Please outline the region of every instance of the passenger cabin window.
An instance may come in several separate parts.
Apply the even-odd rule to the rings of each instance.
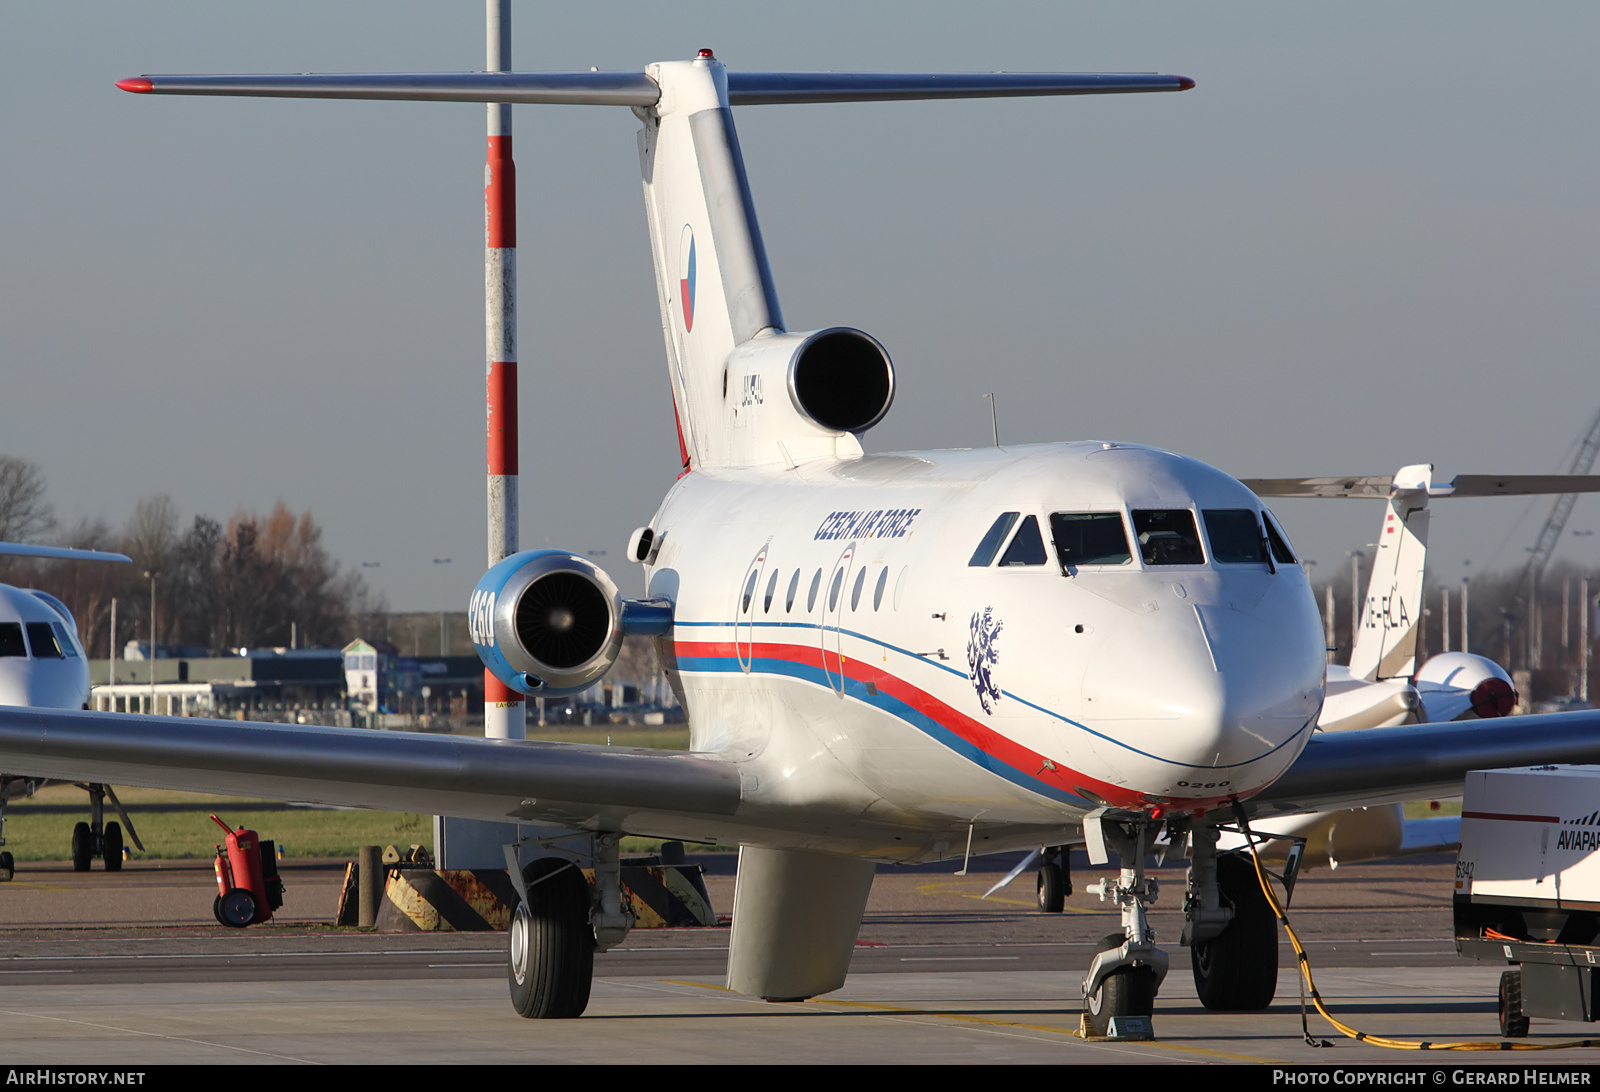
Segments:
[[[28,641],[34,658],[41,659],[52,658],[59,659],[64,657],[49,622],[30,622],[25,625]]]
[[[1263,511],[1262,515],[1273,557],[1280,564],[1297,564],[1295,556],[1285,536],[1277,525],[1274,517],[1268,511]]]
[[[1204,557],[1193,513],[1186,509],[1169,510],[1136,510],[1132,512],[1135,534],[1139,543],[1142,562],[1148,566],[1177,565],[1204,565]]]
[[[752,571],[745,584],[742,596],[740,609],[741,613],[749,613],[755,586],[759,575],[757,571]]]
[[[881,572],[879,577],[876,583],[873,598],[873,610],[876,611],[880,608],[885,592],[889,571],[886,565]]]
[[[998,516],[987,532],[969,561],[969,567],[986,567],[991,563],[1020,515],[1018,512],[1008,512]]]
[[[866,575],[866,568],[864,567],[858,571],[858,575],[853,586],[850,601],[850,606],[852,611],[856,611],[859,607],[860,601],[864,586]]]
[[[17,657],[26,658],[27,650],[23,639],[22,624],[15,622],[0,623],[0,657]]]
[[[787,587],[785,605],[785,613],[791,612],[795,601],[800,579],[800,570],[796,568]]]
[[[822,573],[819,568],[814,575],[809,587],[807,601],[807,611],[809,612],[815,609],[816,602],[822,577]]]
[[[1264,537],[1256,512],[1248,509],[1207,509],[1202,512],[1213,560],[1220,564],[1265,564],[1267,560]]]
[[[763,608],[764,613],[770,613],[779,575],[778,571],[775,569],[770,578],[764,593]]]
[[[1040,566],[1046,564],[1047,556],[1036,516],[1030,514],[1022,522],[1000,561],[1000,566]]]
[[[1131,563],[1131,552],[1121,512],[1103,512],[1099,513],[1055,513],[1049,518],[1058,561],[1064,571],[1070,566],[1095,565],[1125,565]]]

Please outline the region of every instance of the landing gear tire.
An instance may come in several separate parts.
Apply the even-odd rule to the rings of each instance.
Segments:
[[[1508,1038],[1521,1038],[1527,1036],[1530,1026],[1530,1018],[1522,1011],[1522,994],[1520,970],[1513,969],[1503,972],[1499,985],[1499,1025],[1501,1035]]]
[[[220,897],[220,910],[219,919],[225,925],[236,928],[245,928],[255,919],[257,912],[257,904],[255,898],[248,890],[241,888],[233,888]]]
[[[86,872],[90,870],[93,857],[92,836],[88,822],[78,822],[74,827],[71,840],[71,855],[74,872]]]
[[[1105,976],[1096,990],[1086,1000],[1085,1005],[1091,1032],[1101,1038],[1110,1034],[1112,1019],[1139,1016],[1150,1017],[1153,1013],[1156,985],[1154,972],[1146,968],[1124,967]],[[1104,938],[1097,947],[1097,952],[1119,949],[1127,938],[1121,934],[1111,934]]]
[[[116,822],[111,822],[105,825],[102,841],[102,856],[106,871],[118,871],[122,868],[123,840],[120,824]]]
[[[1038,869],[1036,886],[1038,910],[1043,913],[1060,913],[1064,911],[1065,887],[1061,866],[1050,861]]]
[[[1193,975],[1199,999],[1206,1008],[1215,1010],[1252,1011],[1267,1008],[1275,994],[1278,966],[1278,946],[1275,914],[1260,888],[1252,862],[1240,855],[1228,855],[1217,859],[1217,877],[1222,896],[1234,907],[1234,919],[1218,937],[1191,946]]]
[[[15,869],[15,865],[13,856],[9,851],[0,852],[0,881],[8,881],[14,879]]]
[[[559,858],[544,858],[531,863],[524,872],[530,900],[515,907],[508,933],[508,982],[513,1006],[522,1017],[534,1019],[578,1018],[586,1008],[591,990],[595,941],[589,919],[591,888],[580,869]]]

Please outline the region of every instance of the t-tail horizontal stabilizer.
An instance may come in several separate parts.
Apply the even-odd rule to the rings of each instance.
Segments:
[[[639,150],[664,340],[685,468],[797,463],[806,459],[860,455],[859,435],[885,416],[893,397],[893,370],[886,350],[864,332],[840,328],[789,334],[784,323],[731,113],[735,105],[1111,94],[1178,91],[1194,86],[1186,77],[1159,74],[989,73],[731,73],[706,50],[692,61],[653,63],[643,72],[400,74],[225,76],[141,76],[118,84],[135,93],[626,106],[640,117]]]

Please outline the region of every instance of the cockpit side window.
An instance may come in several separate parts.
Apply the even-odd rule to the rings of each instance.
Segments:
[[[1129,565],[1132,559],[1125,527],[1120,512],[1101,512],[1096,513],[1054,513],[1049,517],[1058,562],[1064,568],[1083,565]]]
[[[59,659],[64,657],[49,622],[30,622],[25,625],[29,645],[35,659]]]
[[[77,653],[75,647],[62,623],[51,623],[56,635],[58,644],[65,658],[77,658]]]
[[[1040,566],[1046,564],[1047,556],[1036,516],[1030,514],[1024,519],[1000,561],[1000,566]]]
[[[996,518],[969,561],[969,567],[985,567],[991,563],[1019,516],[1020,512],[1006,512]]]
[[[1187,509],[1167,510],[1134,510],[1132,514],[1135,533],[1139,543],[1142,561],[1146,566],[1165,565],[1204,565],[1204,557],[1193,513]]]
[[[1286,537],[1278,526],[1275,519],[1270,512],[1264,510],[1262,514],[1272,554],[1275,560],[1281,564],[1297,564],[1296,558],[1288,542]]]
[[[1202,512],[1213,560],[1220,564],[1265,564],[1267,560],[1264,536],[1256,513],[1249,509],[1207,509]]]
[[[0,658],[7,657],[17,657],[26,658],[27,650],[24,643],[21,623],[13,622],[0,623]]]

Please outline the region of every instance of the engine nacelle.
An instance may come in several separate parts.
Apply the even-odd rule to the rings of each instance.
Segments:
[[[496,677],[519,693],[558,695],[580,692],[602,677],[616,661],[627,633],[654,635],[671,631],[671,604],[664,601],[624,601],[610,577],[594,563],[567,551],[541,550],[514,554],[488,570],[473,591],[469,607],[470,632],[481,660]]]
[[[1424,663],[1415,676],[1415,685],[1423,701],[1429,722],[1476,718],[1491,718],[1509,715],[1516,704],[1517,696],[1511,679],[1500,665],[1484,657],[1464,652],[1448,652],[1433,656]]]
[[[878,423],[886,414],[894,397],[894,370],[884,346],[862,331],[838,327],[807,333],[787,333],[753,339],[736,347],[728,356],[726,396],[738,417],[786,402],[803,421],[827,434],[859,433]]]

